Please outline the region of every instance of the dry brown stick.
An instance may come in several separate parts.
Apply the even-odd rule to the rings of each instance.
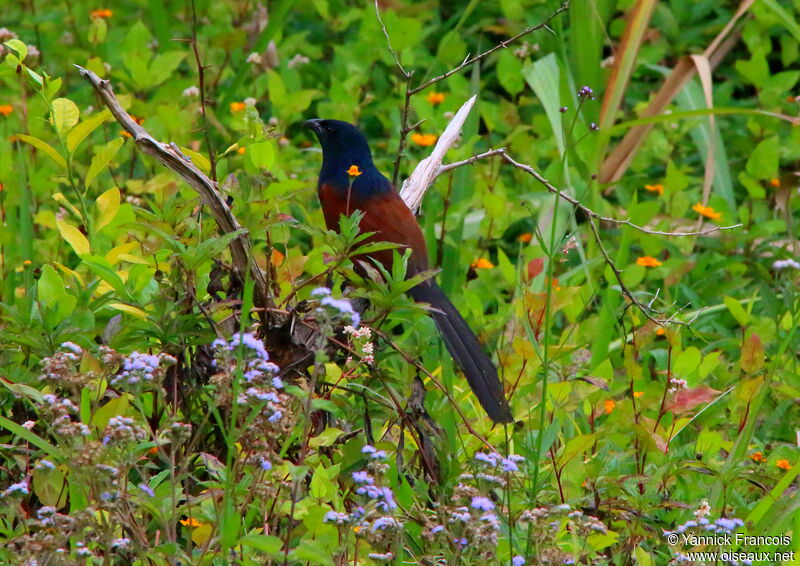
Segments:
[[[75,65],[83,78],[89,82],[120,125],[131,135],[139,149],[182,177],[200,196],[202,202],[208,206],[217,224],[224,234],[244,230],[217,189],[217,184],[208,177],[181,152],[174,143],[166,144],[156,140],[124,110],[114,94],[110,81],[102,79],[90,70]],[[248,234],[243,234],[230,242],[230,247],[234,268],[242,278],[249,271],[254,281],[256,306],[268,308],[274,307],[272,298],[268,293],[268,285],[267,276],[251,256]]]
[[[497,151],[505,160],[517,168],[524,171],[533,177],[540,183],[550,192],[559,195],[559,197],[582,211],[590,217],[599,221],[628,226],[644,233],[671,237],[694,236],[704,236],[718,231],[729,230],[741,227],[742,223],[728,226],[716,226],[710,229],[702,231],[686,232],[668,232],[656,230],[652,230],[638,225],[628,220],[621,220],[600,215],[581,203],[580,201],[566,194],[561,190],[554,186],[530,166],[520,163],[515,160],[506,153]]]

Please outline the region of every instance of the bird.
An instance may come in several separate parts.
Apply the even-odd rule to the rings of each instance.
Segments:
[[[406,276],[410,278],[429,269],[427,248],[422,231],[414,215],[399,195],[394,186],[375,166],[366,137],[355,125],[343,121],[317,118],[305,121],[303,125],[314,132],[322,148],[322,164],[319,175],[317,190],[327,228],[338,232],[340,215],[350,216],[356,209],[363,212],[359,227],[360,232],[374,232],[366,241],[395,243],[400,246],[400,251],[411,249]],[[496,423],[513,423],[513,417],[495,366],[483,350],[476,336],[457,309],[433,279],[429,278],[406,292],[417,302],[429,304],[433,309],[429,311],[448,351],[465,376],[474,394],[489,417]],[[368,253],[368,257],[391,270],[395,249],[384,249]]]

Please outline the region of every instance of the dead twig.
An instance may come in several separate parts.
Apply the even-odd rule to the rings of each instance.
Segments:
[[[102,79],[90,70],[75,65],[84,79],[90,84],[118,122],[131,136],[139,149],[182,177],[200,196],[203,203],[208,206],[217,224],[224,234],[243,230],[224,199],[217,189],[217,184],[207,176],[172,144],[163,143],[156,140],[124,110],[114,94],[110,81]],[[272,298],[268,293],[269,288],[266,273],[260,269],[251,255],[249,240],[246,233],[231,241],[230,248],[234,269],[244,280],[244,275],[249,271],[255,283],[254,289],[256,306],[267,308],[275,307]]]

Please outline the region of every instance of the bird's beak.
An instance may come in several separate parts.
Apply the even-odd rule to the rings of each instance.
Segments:
[[[321,119],[311,119],[303,122],[303,126],[312,130],[317,133],[321,132],[321,127],[320,125]]]

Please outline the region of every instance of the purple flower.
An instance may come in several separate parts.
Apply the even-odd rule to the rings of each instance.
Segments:
[[[480,496],[476,496],[472,498],[471,505],[473,508],[485,511],[489,511],[494,509],[495,505],[489,498]]]
[[[111,549],[123,549],[129,547],[131,542],[129,538],[118,538],[111,541]]]
[[[504,458],[502,461],[502,467],[503,471],[510,472],[515,472],[520,470],[517,465],[514,461],[509,458]]]
[[[520,555],[517,555],[512,558],[512,565],[515,566],[522,566],[526,563],[525,558]]]
[[[150,497],[154,497],[155,495],[154,491],[145,483],[139,483],[137,487]]]
[[[361,484],[373,484],[374,480],[366,471],[362,471],[352,473],[352,478],[356,483]]]
[[[282,389],[284,386],[284,384],[280,377],[273,377],[272,382],[273,387],[277,389]],[[277,365],[276,368],[277,370]]]
[[[313,296],[330,296],[331,294],[331,289],[326,287],[319,287],[312,290],[310,294]]]
[[[486,463],[492,466],[497,466],[498,454],[488,454],[481,452],[477,452],[474,456],[475,460]]]
[[[445,529],[446,528],[442,525],[436,525],[430,529],[432,534],[437,534]]]
[[[364,454],[372,454],[376,452],[376,448],[368,444],[364,446],[363,445],[361,452]]]

